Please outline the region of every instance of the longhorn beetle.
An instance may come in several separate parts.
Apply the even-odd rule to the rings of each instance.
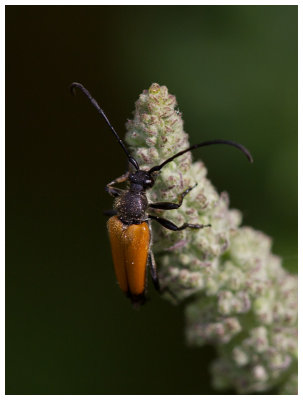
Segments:
[[[130,153],[97,102],[82,84],[75,82],[71,84],[71,91],[75,95],[75,88],[80,89],[88,98],[93,105],[102,116],[118,141],[133,168],[106,185],[105,190],[115,198],[113,210],[106,214],[111,216],[107,223],[115,272],[120,288],[131,300],[133,304],[143,304],[145,300],[146,286],[146,268],[148,263],[155,288],[160,292],[160,287],[154,258],[151,249],[151,229],[150,220],[154,220],[167,229],[174,231],[180,231],[187,228],[194,229],[202,229],[211,225],[192,224],[186,223],[178,227],[169,220],[147,213],[147,209],[171,210],[180,208],[184,198],[196,185],[188,188],[179,195],[177,203],[167,202],[148,203],[145,191],[152,188],[159,172],[165,165],[189,151],[206,146],[218,144],[230,145],[237,148],[247,157],[249,161],[253,162],[250,152],[242,145],[232,141],[219,139],[206,141],[192,146],[175,154],[158,165],[153,167],[147,171],[140,169],[137,161]],[[130,187],[125,191],[115,187],[113,185],[128,181]]]

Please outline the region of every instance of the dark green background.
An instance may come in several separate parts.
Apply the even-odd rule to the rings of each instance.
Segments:
[[[151,289],[152,301],[136,313],[119,290],[114,277],[103,209],[110,208],[111,200],[104,190],[105,184],[125,170],[125,157],[104,123],[84,96],[71,97],[68,87],[73,80],[86,85],[100,102],[115,127],[123,136],[125,120],[131,118],[137,96],[154,81],[167,86],[177,97],[191,143],[216,138],[226,138],[241,142],[250,149],[255,159],[254,165],[246,164],[240,155],[231,149],[215,147],[195,152],[206,162],[211,180],[219,190],[229,191],[232,206],[244,211],[244,223],[266,232],[274,238],[274,251],[282,256],[286,267],[295,272],[297,263],[297,6],[214,6],[210,7],[84,6],[6,6],[6,386],[7,394],[212,394],[208,365],[216,352],[210,347],[189,350],[184,344],[183,310],[164,301]]]

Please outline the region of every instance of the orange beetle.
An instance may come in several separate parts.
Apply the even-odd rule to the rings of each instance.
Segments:
[[[82,84],[75,82],[71,85],[72,94],[77,87],[86,95],[97,110],[105,120],[124,151],[132,168],[120,177],[107,184],[105,190],[115,198],[113,210],[105,214],[111,216],[107,223],[115,272],[121,290],[130,298],[133,304],[143,304],[145,300],[146,288],[146,269],[149,264],[152,279],[155,287],[160,292],[160,287],[155,263],[151,248],[151,233],[150,220],[155,220],[169,230],[178,231],[188,228],[195,229],[200,229],[211,225],[191,224],[185,223],[181,226],[177,226],[169,220],[147,213],[147,209],[171,210],[180,208],[184,198],[196,185],[188,188],[178,196],[178,203],[167,202],[147,203],[146,191],[154,185],[158,172],[168,163],[187,152],[200,147],[216,144],[226,144],[237,148],[245,154],[249,161],[253,161],[251,154],[244,146],[235,142],[226,140],[213,140],[200,143],[181,151],[147,171],[141,170],[136,160],[132,157],[117,133],[109,121],[104,112],[89,92]],[[123,183],[129,181],[129,190],[122,190],[113,186],[118,183]]]

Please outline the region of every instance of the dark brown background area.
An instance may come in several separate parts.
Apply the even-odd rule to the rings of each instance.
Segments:
[[[177,97],[191,143],[214,138],[232,139],[244,143],[255,156],[254,166],[238,163],[240,156],[227,149],[211,148],[194,154],[205,161],[212,181],[220,191],[228,190],[232,206],[243,210],[244,222],[266,232],[274,238],[274,251],[283,257],[285,266],[296,272],[297,260],[297,6],[134,7],[107,6],[6,6],[6,394],[213,394],[208,367],[216,352],[210,347],[191,349],[184,345],[183,307],[174,307],[164,301],[150,287],[151,301],[138,312],[134,311],[117,287],[113,271],[103,209],[111,208],[111,200],[104,191],[104,185],[124,171],[126,158],[102,120],[83,96],[72,97],[69,92],[70,82],[79,81],[86,85],[99,101],[116,129],[123,135],[125,120],[131,118],[137,96],[154,81],[166,85]]]

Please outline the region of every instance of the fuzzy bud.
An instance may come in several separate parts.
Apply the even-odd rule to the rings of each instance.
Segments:
[[[263,233],[248,227],[241,227],[241,212],[229,209],[229,199],[226,193],[219,194],[208,179],[205,165],[200,161],[192,163],[191,153],[186,153],[166,165],[159,174],[153,189],[146,194],[151,202],[168,201],[177,202],[178,196],[189,187],[199,183],[184,199],[181,207],[176,210],[154,212],[178,225],[185,223],[212,225],[203,229],[190,229],[174,232],[168,230],[153,222],[153,247],[160,277],[161,287],[169,289],[165,298],[174,303],[190,298],[185,309],[186,321],[185,331],[188,344],[200,346],[206,343],[217,345],[218,357],[211,367],[214,386],[220,390],[234,387],[238,393],[251,393],[269,390],[282,383],[281,393],[295,394],[297,390],[297,278],[284,270],[280,259],[271,253],[271,239]],[[148,90],[144,90],[137,101],[133,119],[127,122],[126,140],[141,168],[146,169],[157,165],[178,152],[189,147],[188,136],[183,129],[182,115],[178,109],[175,97],[169,94],[167,88],[154,83]]]

